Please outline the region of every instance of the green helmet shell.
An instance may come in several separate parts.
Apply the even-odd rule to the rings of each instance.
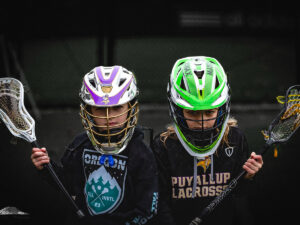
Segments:
[[[220,107],[222,105],[227,101],[228,93],[227,78],[222,66],[216,59],[209,57],[186,57],[188,58],[178,59],[173,68],[170,81],[171,85],[171,96],[175,104],[183,108],[193,110],[206,110]]]
[[[230,98],[229,91],[229,87],[227,83],[227,77],[222,66],[215,58],[202,56],[197,56],[195,57],[188,57],[177,60],[173,67],[168,88],[168,92],[170,107],[170,112],[175,123],[175,130],[179,139],[185,148],[191,155],[201,157],[213,154],[218,147],[223,136],[229,116],[229,104]],[[224,117],[221,124],[213,132],[219,132],[217,136],[213,138],[209,144],[204,146],[197,146],[192,144],[189,139],[188,141],[186,129],[182,129],[182,121],[178,116],[175,108],[194,110],[208,110],[223,107]]]

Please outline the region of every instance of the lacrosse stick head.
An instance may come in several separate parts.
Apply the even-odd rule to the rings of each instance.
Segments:
[[[12,134],[16,137],[21,138],[31,143],[36,140],[35,131],[35,122],[34,120],[27,111],[24,105],[24,89],[22,84],[19,80],[9,77],[4,78],[0,78],[0,117],[1,119]]]
[[[296,132],[299,127],[300,123],[300,85],[295,85],[290,87],[287,91],[285,96],[278,96],[277,99],[278,102],[283,105],[283,107],[280,113],[273,121],[270,125],[267,131],[263,131],[266,140],[269,145],[276,143],[281,143],[285,142],[290,139],[295,132]]]

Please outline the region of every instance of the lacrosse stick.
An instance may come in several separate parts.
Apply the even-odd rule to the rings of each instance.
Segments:
[[[259,154],[264,155],[269,148],[274,144],[279,143],[284,143],[288,141],[298,129],[300,124],[300,85],[295,85],[288,89],[285,96],[278,96],[277,99],[279,103],[283,104],[283,107],[281,111],[269,126],[268,130],[262,131],[266,142],[259,153]],[[245,175],[246,171],[244,169],[239,175],[230,182],[226,189],[225,189],[201,212],[200,216],[195,218],[189,225],[196,225],[201,223],[205,217],[211,213],[214,209],[236,186],[239,179]]]
[[[36,139],[35,132],[35,121],[30,115],[25,108],[24,103],[24,91],[22,83],[18,80],[13,78],[8,77],[6,78],[0,78],[0,117],[6,126],[13,136],[21,138],[30,143],[34,147],[39,147]],[[56,174],[51,164],[52,163],[48,163],[43,166],[48,170],[52,177],[55,182],[71,203],[77,214],[80,218],[84,217],[83,212],[78,208],[73,199],[63,185]]]

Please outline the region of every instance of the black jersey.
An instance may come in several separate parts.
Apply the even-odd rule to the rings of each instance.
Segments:
[[[160,190],[159,219],[161,224],[176,224],[180,225],[189,224],[195,217],[200,215],[201,211],[218,195],[226,188],[230,181],[238,175],[242,171],[242,166],[249,156],[247,141],[243,133],[237,127],[231,127],[229,132],[228,139],[229,145],[222,143],[212,157],[207,157],[204,159],[199,159],[191,156],[183,147],[177,137],[168,137],[164,144],[159,135],[155,138],[153,147],[158,163],[160,178]],[[232,196],[228,196],[210,215],[203,224],[216,224],[222,220],[222,224],[232,224],[236,206]],[[230,194],[233,195],[240,194],[239,191]]]
[[[114,164],[110,166],[107,159],[102,166],[99,162],[102,154],[95,150],[90,141],[86,133],[79,134],[68,147],[61,161],[62,167],[53,162],[56,171],[68,190],[75,199],[75,201],[81,210],[85,213],[86,217],[82,220],[82,224],[144,224],[153,217],[157,210],[158,194],[158,175],[154,156],[151,149],[147,147],[143,141],[143,132],[137,127],[132,138],[124,151],[117,155],[113,155]]]

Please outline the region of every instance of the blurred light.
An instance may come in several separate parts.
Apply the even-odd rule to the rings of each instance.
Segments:
[[[181,27],[217,27],[221,26],[221,18],[220,14],[216,13],[202,12],[181,12],[179,16],[179,22]]]
[[[240,27],[244,25],[244,21],[243,14],[240,12],[235,12],[237,13],[226,14],[228,15],[224,16],[224,22],[226,26],[231,27]]]

